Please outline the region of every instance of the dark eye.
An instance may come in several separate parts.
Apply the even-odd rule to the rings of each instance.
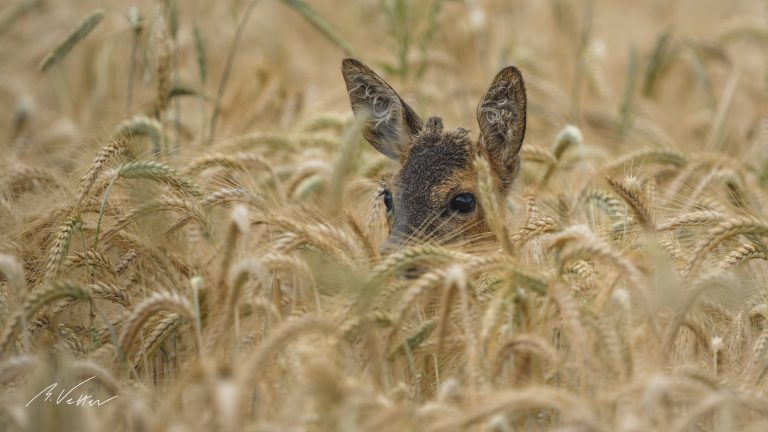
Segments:
[[[393,198],[391,193],[389,190],[385,190],[380,194],[382,195],[385,206],[388,213],[392,211],[393,207]]]
[[[450,205],[450,209],[459,213],[463,213],[464,214],[472,212],[475,208],[476,203],[475,196],[471,193],[462,193],[456,196],[451,200]]]

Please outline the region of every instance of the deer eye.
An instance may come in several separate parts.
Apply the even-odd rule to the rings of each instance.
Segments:
[[[471,193],[462,193],[456,196],[451,200],[450,205],[451,210],[459,213],[466,214],[471,212],[475,209],[476,203],[475,196]]]
[[[381,194],[382,197],[386,208],[386,210],[389,214],[392,211],[393,207],[393,199],[392,195],[390,191],[385,189]]]

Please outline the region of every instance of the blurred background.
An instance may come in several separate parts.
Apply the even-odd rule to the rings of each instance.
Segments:
[[[548,143],[564,122],[585,128],[588,141],[615,147],[649,144],[709,149],[736,147],[755,136],[766,113],[768,78],[765,53],[768,2],[756,0],[625,1],[579,0],[482,1],[478,0],[426,0],[294,1],[264,0],[255,2],[232,63],[231,74],[223,92],[216,137],[224,138],[257,130],[287,131],[317,112],[350,112],[339,68],[342,57],[354,55],[383,75],[422,116],[441,115],[449,127],[463,126],[476,131],[474,112],[477,102],[497,70],[512,63],[522,69],[528,86],[530,105],[528,142]],[[182,98],[170,116],[178,115],[182,124],[181,142],[202,144],[238,26],[251,3],[247,1],[86,1],[8,0],[0,9],[0,127],[6,131],[6,158],[48,157],[52,163],[68,167],[86,143],[97,144],[127,115],[151,112],[156,86],[157,15],[170,21],[174,81],[202,91],[209,99]],[[89,12],[99,7],[107,11],[104,19],[66,58],[44,73],[37,67],[49,51],[63,40]],[[713,132],[711,125],[718,121],[728,125]]]

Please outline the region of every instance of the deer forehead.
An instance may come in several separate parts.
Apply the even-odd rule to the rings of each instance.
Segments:
[[[476,152],[474,143],[467,137],[467,131],[462,129],[446,133],[426,131],[418,136],[403,161],[401,170],[396,177],[396,185],[400,195],[406,206],[440,206],[452,191],[469,188],[474,177],[473,159]]]

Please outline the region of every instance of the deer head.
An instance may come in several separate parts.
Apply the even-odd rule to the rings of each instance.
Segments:
[[[519,154],[524,137],[526,124],[526,92],[521,74],[517,68],[511,66],[503,69],[498,73],[478,105],[477,116],[480,134],[477,140],[471,140],[468,129],[445,130],[440,117],[429,117],[425,123],[409,105],[402,100],[391,86],[364,64],[354,59],[345,59],[341,65],[352,108],[356,116],[363,116],[366,120],[362,130],[364,137],[379,152],[400,163],[400,170],[385,182],[381,195],[385,205],[390,231],[385,249],[392,249],[411,239],[426,238],[440,242],[445,242],[480,234],[488,230],[477,197],[476,175],[473,162],[476,156],[487,157],[500,195],[505,197],[520,168]]]

